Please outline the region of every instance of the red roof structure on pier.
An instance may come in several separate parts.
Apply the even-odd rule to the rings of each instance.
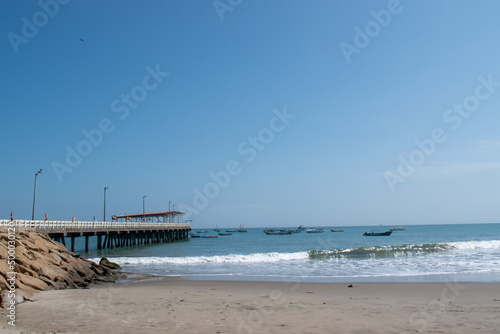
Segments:
[[[118,219],[130,217],[128,218],[138,218],[147,217],[145,218],[154,217],[163,217],[172,216],[170,217],[177,216],[182,216],[186,213],[183,212],[175,211],[168,211],[164,212],[146,213],[142,214],[144,213],[136,214],[114,215],[114,217]]]

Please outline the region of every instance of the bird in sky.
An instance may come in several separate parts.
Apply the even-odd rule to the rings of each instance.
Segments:
[[[84,41],[81,37],[80,41],[81,39],[81,42],[85,42]]]

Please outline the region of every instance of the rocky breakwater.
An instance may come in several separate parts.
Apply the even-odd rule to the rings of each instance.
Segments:
[[[13,284],[15,288],[15,299],[17,303],[27,300],[32,301],[34,292],[55,289],[78,288],[86,288],[90,283],[107,282],[113,282],[117,274],[112,270],[104,266],[82,258],[78,255],[68,251],[65,246],[50,239],[46,234],[27,230],[17,230],[13,237],[4,227],[0,231],[0,305],[5,306],[13,297]],[[15,242],[15,248],[11,245]]]

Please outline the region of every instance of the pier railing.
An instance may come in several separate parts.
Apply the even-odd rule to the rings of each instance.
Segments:
[[[151,222],[144,223],[138,222],[119,222],[113,221],[109,222],[89,221],[65,221],[21,220],[14,220],[12,221],[5,219],[0,221],[0,227],[13,227],[37,229],[116,229],[129,229],[146,228],[150,229],[159,228],[167,228],[190,229],[190,224],[184,223],[163,223],[159,222],[155,223]]]

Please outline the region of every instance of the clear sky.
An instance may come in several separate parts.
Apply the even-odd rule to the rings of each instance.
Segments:
[[[176,210],[186,210],[195,227],[274,226],[447,224],[452,223],[500,223],[500,26],[498,1],[285,1],[243,0],[109,1],[43,0],[39,1],[4,1],[0,4],[1,50],[1,139],[0,208],[1,218],[31,219],[34,175],[42,167],[37,179],[36,219],[60,220],[103,218],[103,187],[107,187],[107,215],[142,212],[144,194],[147,213],[168,210],[169,200]]]

